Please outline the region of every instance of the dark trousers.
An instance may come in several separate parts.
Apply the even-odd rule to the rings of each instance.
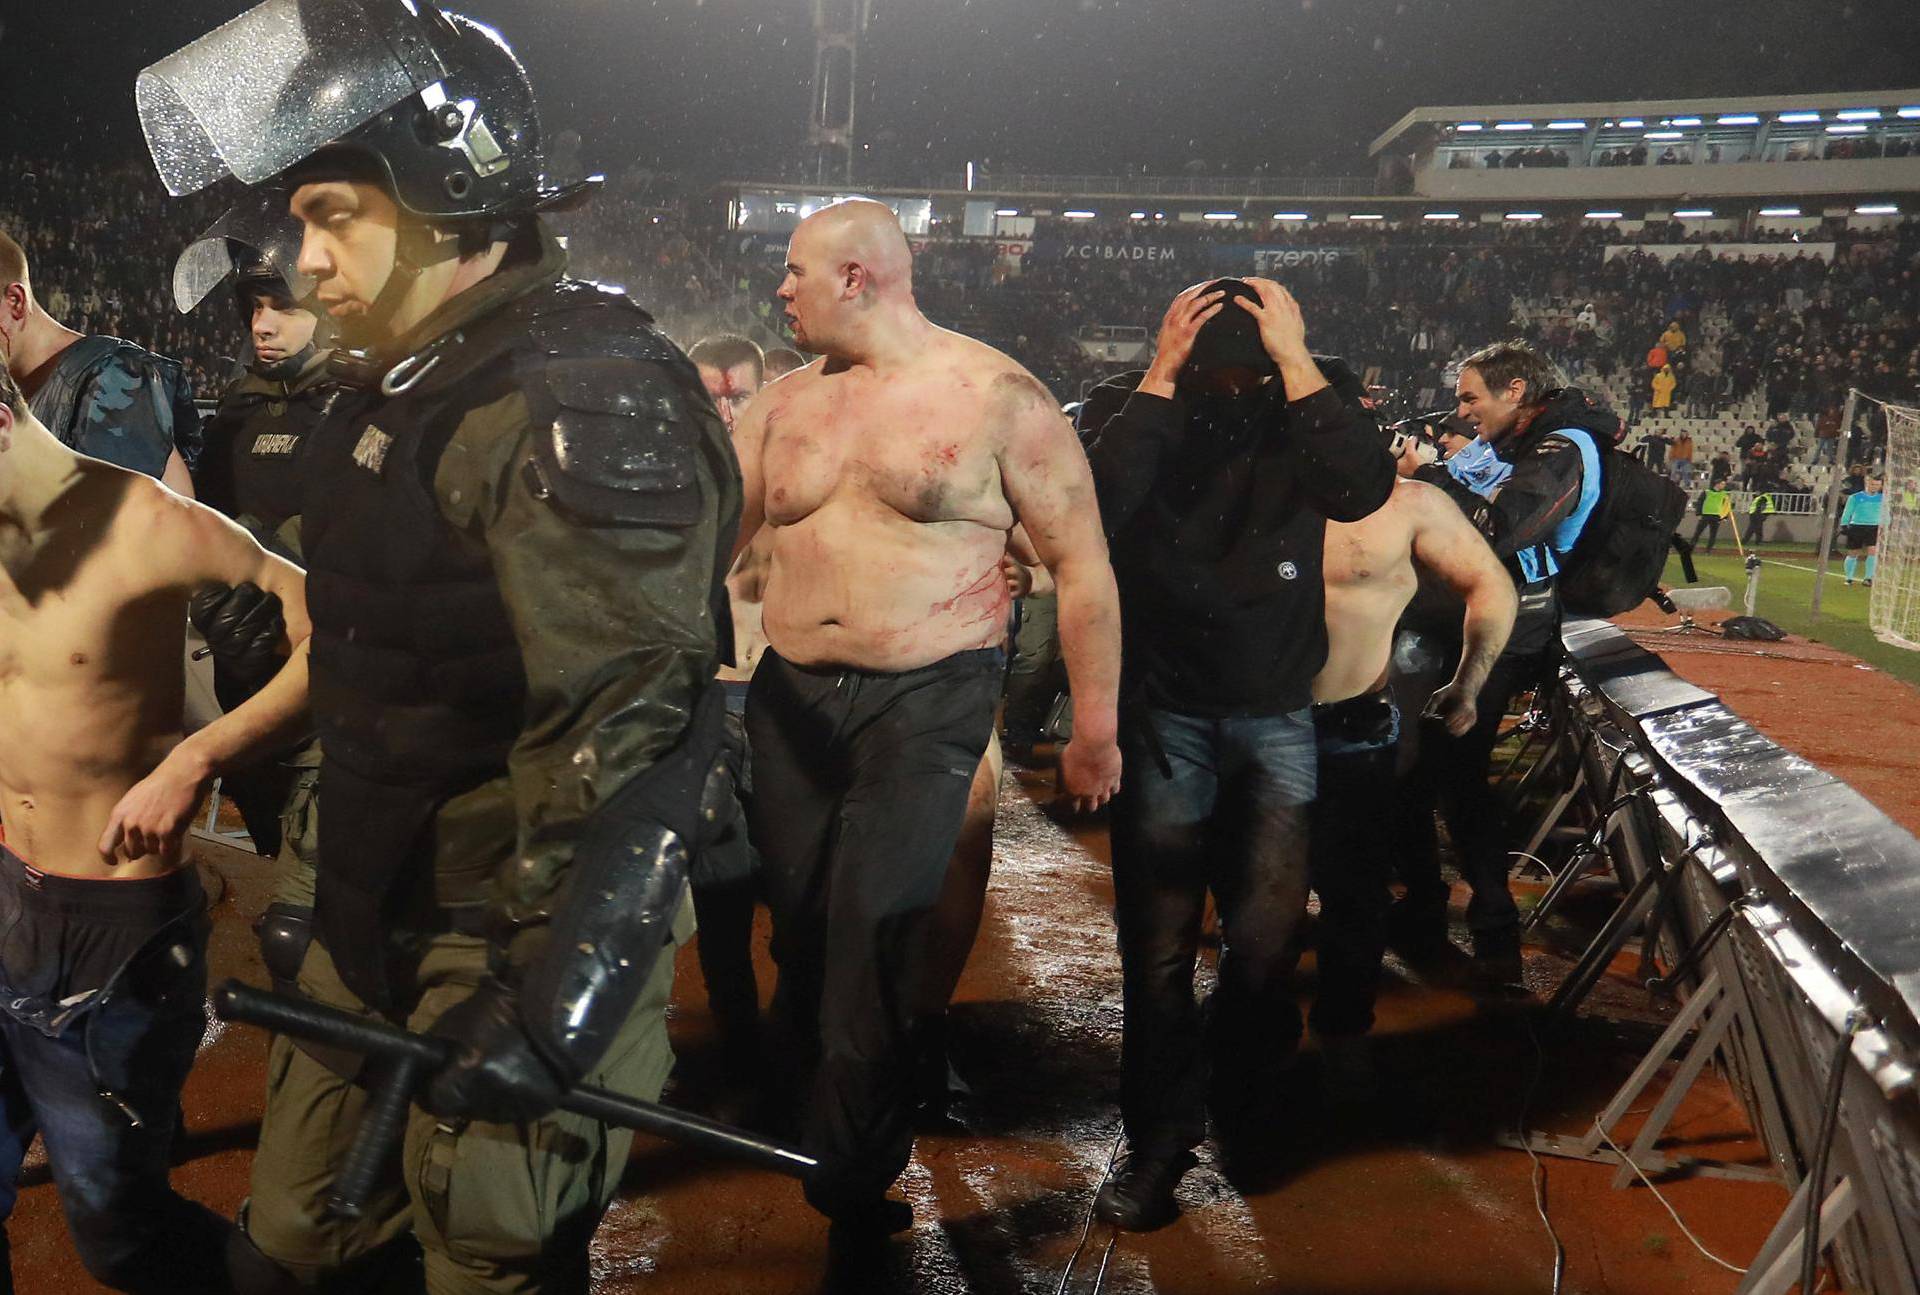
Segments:
[[[1317,948],[1318,988],[1311,1017],[1312,1030],[1321,1037],[1355,1036],[1371,1030],[1387,939],[1396,787],[1395,764],[1400,718],[1392,693],[1384,688],[1378,692],[1313,708],[1318,750],[1318,788],[1311,821],[1311,879],[1321,901]]]
[[[1706,551],[1710,553],[1717,542],[1718,533],[1722,519],[1716,515],[1701,515],[1697,520],[1691,541],[1695,546],[1699,545],[1703,531],[1707,536]]]
[[[19,1170],[36,1135],[40,1138],[75,1246],[87,1271],[101,1284],[128,1292],[216,1292],[226,1289],[224,1251],[229,1225],[206,1209],[177,1195],[168,1184],[182,1088],[205,1030],[206,923],[202,888],[191,869],[147,880],[86,880],[39,873],[0,848],[0,1186],[0,1220],[12,1214]]]
[[[800,1046],[814,1052],[810,1097],[801,1142],[823,1165],[808,1184],[808,1199],[829,1216],[857,1213],[883,1194],[911,1153],[910,1034],[926,961],[927,929],[964,816],[971,782],[990,735],[1004,667],[1004,652],[988,649],[960,653],[922,669],[894,674],[796,667],[768,649],[757,667],[748,699],[747,727],[755,764],[750,823],[765,866],[781,1010]]]
[[[761,887],[758,857],[750,841],[745,806],[752,797],[751,761],[743,720],[747,684],[727,684],[725,766],[733,792],[724,802],[725,817],[696,863],[689,882],[699,931],[696,951],[716,1028],[731,1062],[737,1066],[757,1063],[759,1013],[758,990],[751,954],[753,915]]]
[[[1204,1139],[1209,1104],[1221,1120],[1234,1120],[1270,1096],[1302,1033],[1301,1015],[1286,982],[1298,959],[1297,933],[1308,889],[1308,812],[1316,785],[1316,750],[1310,710],[1267,716],[1203,718],[1143,707],[1125,714],[1121,727],[1125,773],[1112,815],[1112,856],[1123,989],[1122,1115],[1133,1154],[1164,1159]],[[1217,986],[1204,1025],[1192,984],[1208,890],[1214,894],[1222,930]]]
[[[1510,864],[1505,814],[1488,781],[1492,753],[1506,712],[1514,697],[1537,682],[1546,667],[1541,656],[1501,656],[1479,694],[1477,723],[1464,737],[1454,737],[1436,724],[1423,725],[1418,759],[1402,787],[1403,811],[1395,816],[1402,832],[1397,851],[1411,900],[1444,906],[1448,889],[1440,875],[1437,849],[1432,845],[1433,813],[1436,803],[1445,813],[1463,877],[1469,884],[1468,926],[1477,935],[1517,931],[1519,915],[1509,887]]]

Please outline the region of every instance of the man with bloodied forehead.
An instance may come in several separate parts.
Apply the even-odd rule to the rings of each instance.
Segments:
[[[750,339],[734,334],[719,334],[704,338],[690,348],[688,354],[729,430],[733,429],[739,414],[760,389],[764,379],[764,357],[761,348]]]
[[[1166,311],[1151,367],[1097,386],[1080,414],[1125,609],[1126,661],[1120,731],[1127,772],[1113,809],[1112,852],[1124,1004],[1121,1106],[1129,1150],[1095,1200],[1098,1217],[1127,1229],[1155,1229],[1176,1217],[1174,1190],[1211,1122],[1236,1181],[1259,1174],[1270,1155],[1280,1077],[1303,1031],[1287,982],[1308,890],[1308,812],[1317,788],[1312,682],[1327,660],[1321,557],[1327,521],[1359,521],[1388,500],[1394,467],[1350,367],[1309,353],[1300,305],[1274,281],[1224,279],[1184,290]],[[1209,889],[1221,914],[1222,940],[1217,989],[1204,1019],[1192,993],[1195,961]]]
[[[1061,760],[1063,790],[1088,808],[1107,801],[1120,777],[1114,710],[1119,664],[1119,611],[1085,457],[1048,391],[1005,354],[929,323],[914,302],[911,251],[894,213],[878,202],[849,199],[807,217],[793,235],[780,294],[798,346],[823,357],[771,385],[747,409],[735,438],[745,482],[741,544],[768,528],[771,558],[762,617],[769,645],[753,677],[746,718],[755,762],[752,826],[767,869],[782,1014],[811,1073],[801,1140],[823,1164],[806,1191],[853,1251],[911,1223],[910,1207],[885,1195],[911,1152],[910,1031],[930,967],[926,938],[1000,694],[1010,597],[1001,562],[1018,521],[1058,584],[1061,636],[1078,706],[1075,733]]]
[[[625,296],[566,276],[567,255],[539,213],[584,198],[591,184],[552,181],[530,81],[498,32],[424,0],[268,0],[142,72],[135,94],[158,170],[176,195],[226,178],[273,191],[300,227],[298,264],[341,333],[341,384],[305,457],[301,528],[313,605],[312,714],[323,748],[315,935],[296,978],[307,999],[432,1033],[446,1057],[417,1091],[397,1149],[352,1213],[326,1207],[373,1100],[353,1055],[322,1059],[276,1039],[249,1203],[230,1254],[233,1282],[247,1293],[307,1289],[574,1292],[589,1286],[588,1244],[617,1187],[633,1134],[556,1107],[576,1085],[655,1099],[672,1063],[664,1018],[677,942],[690,936],[685,871],[703,841],[725,710],[714,675],[725,650],[724,576],[739,512],[739,482],[724,427],[689,360]]]

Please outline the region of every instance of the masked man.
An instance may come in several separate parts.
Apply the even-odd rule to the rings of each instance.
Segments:
[[[725,430],[688,359],[624,296],[564,277],[566,254],[536,215],[581,191],[548,184],[532,86],[497,32],[419,0],[269,0],[144,72],[135,90],[156,163],[171,191],[187,193],[227,175],[279,190],[303,229],[299,265],[353,353],[342,394],[305,450],[301,529],[314,621],[313,716],[324,750],[316,934],[297,977],[304,995],[437,1033],[451,1054],[409,1115],[402,1152],[357,1219],[330,1218],[321,1205],[368,1104],[350,1077],[278,1042],[235,1280],[246,1290],[282,1290],[288,1281],[367,1289],[408,1232],[419,1241],[429,1290],[533,1292],[585,1289],[588,1242],[617,1185],[632,1135],[554,1109],[568,1087],[585,1082],[643,1098],[658,1095],[671,1061],[664,1021],[675,939],[686,933],[685,872],[720,743],[725,574],[741,498]]]
[[[1304,1029],[1287,983],[1309,885],[1308,812],[1315,795],[1317,758],[1311,689],[1327,655],[1321,563],[1327,521],[1359,521],[1386,502],[1394,485],[1394,466],[1348,366],[1309,354],[1300,306],[1278,283],[1227,279],[1187,289],[1168,307],[1151,367],[1096,387],[1080,414],[1126,618],[1120,729],[1125,773],[1113,814],[1113,864],[1123,981],[1122,1112],[1129,1150],[1094,1205],[1099,1218],[1128,1229],[1158,1228],[1177,1215],[1173,1194],[1211,1120],[1229,1162],[1252,1173],[1266,1160],[1278,1079]],[[1192,986],[1207,892],[1213,892],[1223,928],[1219,981],[1205,1025]]]

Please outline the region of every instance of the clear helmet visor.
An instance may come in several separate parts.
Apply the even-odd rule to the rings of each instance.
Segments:
[[[267,0],[138,73],[135,90],[137,108],[156,168],[171,195],[193,193],[230,175],[247,184],[258,184],[361,126],[394,105],[443,79],[446,73],[410,3],[400,0]]]
[[[287,194],[277,189],[267,189],[248,196],[222,216],[181,253],[174,267],[172,287],[176,306],[181,313],[190,312],[245,262],[262,260],[284,279],[293,302],[305,303],[315,290],[313,280],[298,273],[297,266],[303,234],[301,223],[287,212]]]

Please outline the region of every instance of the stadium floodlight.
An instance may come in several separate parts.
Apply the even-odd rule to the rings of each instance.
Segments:
[[[1840,111],[1836,115],[1839,120],[1846,121],[1855,121],[1878,120],[1883,116],[1879,109],[1853,109]]]
[[[1684,138],[1684,132],[1673,130],[1647,131],[1644,137],[1649,140],[1678,140]]]
[[[1304,222],[1310,220],[1309,212],[1275,212],[1271,218],[1274,222]]]
[[[1623,128],[1640,128],[1644,126],[1644,119],[1636,118],[1627,118],[1621,120],[1616,124]]]
[[[1456,132],[1465,133],[1469,133],[1480,132],[1484,130],[1483,124],[1475,122],[1468,123],[1457,123],[1452,127]]]
[[[1506,221],[1525,222],[1541,221],[1545,217],[1541,212],[1508,212],[1505,216]]]
[[[1711,209],[1680,209],[1672,213],[1676,219],[1696,219],[1713,217],[1714,213]]]
[[[1090,210],[1077,209],[1064,211],[1062,215],[1063,219],[1076,220],[1088,220],[1097,218],[1097,213]]]
[[[1527,121],[1521,122],[1505,122],[1496,124],[1495,131],[1510,132],[1529,131],[1534,129],[1532,122]]]
[[[1586,122],[1578,120],[1549,121],[1547,129],[1552,130],[1586,130]]]
[[[1738,114],[1728,114],[1717,116],[1716,125],[1757,125],[1761,121],[1757,114],[1742,113]]]
[[[1762,207],[1758,214],[1763,217],[1796,218],[1802,216],[1801,208],[1794,206]]]
[[[1240,212],[1215,211],[1203,213],[1203,219],[1211,221],[1236,221],[1240,219]]]
[[[1461,218],[1458,212],[1430,212],[1424,214],[1422,218],[1427,221],[1457,221]]]
[[[1835,124],[1826,127],[1826,133],[1833,134],[1860,134],[1867,132],[1867,126],[1859,124]]]
[[[1857,206],[1854,210],[1857,215],[1894,215],[1899,214],[1900,208],[1893,204],[1871,204]]]
[[[1821,112],[1813,111],[1797,111],[1778,114],[1777,120],[1782,123],[1789,124],[1801,124],[1818,122],[1822,120]]]
[[[1143,211],[1135,211],[1129,213],[1129,219],[1134,220],[1143,220],[1147,218],[1147,213]]]
[[[1911,119],[1920,118],[1920,106],[1908,106],[1898,109],[1897,116],[1904,119]]]
[[[996,217],[1016,217],[1021,214],[1018,208],[997,208],[994,213]]]
[[[1610,221],[1624,219],[1624,212],[1618,211],[1593,210],[1585,213],[1585,218],[1591,220],[1603,220]]]
[[[1696,116],[1684,116],[1665,119],[1665,124],[1677,127],[1696,127],[1702,125],[1702,119]]]
[[[1380,213],[1350,213],[1348,217],[1349,221],[1363,222],[1370,221],[1380,221],[1384,219],[1384,215]]]

